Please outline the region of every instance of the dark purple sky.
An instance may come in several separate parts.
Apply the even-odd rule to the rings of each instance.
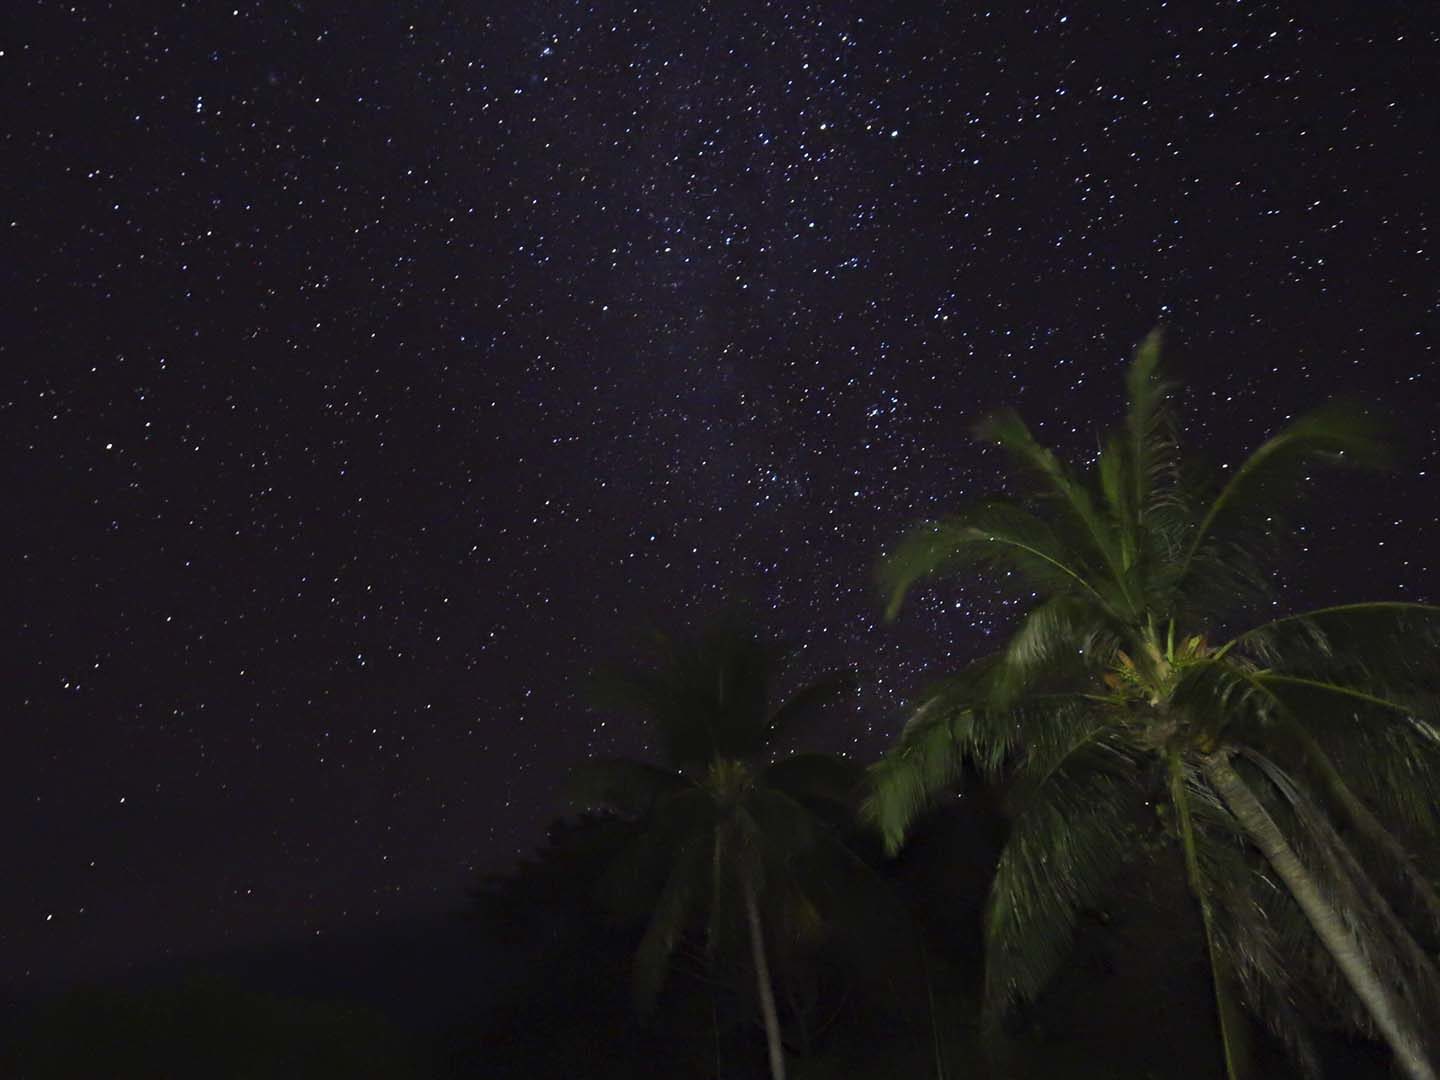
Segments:
[[[581,707],[575,679],[596,660],[623,654],[638,629],[749,596],[777,629],[808,641],[797,676],[845,661],[867,666],[865,699],[816,741],[868,756],[899,726],[899,695],[932,663],[973,656],[1009,614],[981,590],[931,590],[896,629],[878,626],[868,575],[876,552],[906,522],[997,484],[997,460],[968,443],[967,423],[994,406],[1018,405],[1045,436],[1083,453],[1114,414],[1129,349],[1159,319],[1169,322],[1193,437],[1217,460],[1233,461],[1294,413],[1344,389],[1388,403],[1407,454],[1384,481],[1327,485],[1307,558],[1288,572],[1303,598],[1429,596],[1440,504],[1437,476],[1437,18],[1431,4],[783,4],[233,2],[226,5],[21,3],[0,39],[4,95],[0,426],[5,442],[8,679],[0,773],[0,980],[18,990],[460,906],[477,870],[504,868],[563,807],[558,783],[586,753],[641,750],[640,734]]]

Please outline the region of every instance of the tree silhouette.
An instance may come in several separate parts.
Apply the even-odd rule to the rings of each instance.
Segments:
[[[1304,1063],[1314,1064],[1297,1006],[1318,986],[1364,1030],[1382,1036],[1409,1077],[1434,1078],[1422,1017],[1440,1015],[1436,974],[1403,917],[1417,911],[1440,927],[1436,890],[1384,819],[1417,836],[1434,835],[1440,767],[1434,672],[1440,608],[1408,603],[1355,603],[1270,619],[1238,634],[1232,628],[1273,612],[1280,599],[1265,570],[1286,530],[1282,518],[1318,463],[1378,464],[1384,459],[1370,424],[1358,410],[1332,406],[1297,419],[1227,474],[1204,476],[1182,460],[1157,331],[1142,344],[1128,373],[1128,412],[1083,479],[1037,442],[1018,415],[1006,411],[982,421],[977,436],[1004,450],[1036,492],[1032,498],[989,501],[911,529],[880,565],[892,619],[915,584],[934,575],[976,572],[1034,602],[1003,648],[930,689],[887,758],[873,767],[865,811],[894,850],[934,794],[954,783],[967,760],[991,775],[1007,772],[1014,821],[987,904],[986,1004],[989,1023],[1039,991],[1063,959],[1080,911],[1101,896],[1116,869],[1158,819],[1175,844],[1203,918],[1229,1076],[1242,1071],[1237,988]]]
[[[771,683],[785,651],[764,642],[734,619],[726,619],[691,640],[659,639],[660,653],[656,666],[603,678],[596,692],[600,704],[634,710],[648,721],[661,746],[669,768],[627,759],[595,760],[578,769],[573,781],[578,799],[638,819],[643,830],[613,864],[604,888],[615,906],[647,905],[648,924],[633,963],[634,993],[642,1009],[648,1008],[661,988],[676,947],[698,911],[705,911],[707,954],[711,957],[742,937],[746,940],[766,1036],[771,1075],[780,1080],[786,1071],[771,965],[772,942],[818,934],[822,921],[805,871],[823,857],[844,857],[822,808],[827,805],[842,813],[860,778],[860,769],[842,758],[805,753],[770,762],[774,741],[846,694],[851,680],[841,675],[806,685],[775,708]]]

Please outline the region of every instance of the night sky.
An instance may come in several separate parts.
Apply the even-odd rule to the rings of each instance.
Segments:
[[[1384,479],[1325,481],[1304,551],[1284,571],[1296,601],[1440,596],[1433,581],[1440,514],[1439,262],[1440,19],[1432,3],[1311,4],[627,3],[230,3],[8,4],[0,51],[6,117],[0,178],[0,437],[4,437],[6,690],[0,744],[0,984],[14,992],[124,974],[146,965],[462,909],[478,874],[508,868],[562,809],[565,770],[591,753],[644,753],[642,732],[584,707],[578,684],[592,664],[629,655],[645,625],[679,625],[746,597],[773,630],[803,641],[795,679],[847,662],[864,667],[864,694],[814,745],[870,757],[899,729],[904,692],[927,670],[977,655],[1014,612],[979,587],[927,590],[896,627],[881,626],[870,574],[876,553],[906,523],[998,486],[999,459],[969,442],[969,423],[990,408],[1018,406],[1045,438],[1083,459],[1120,408],[1120,374],[1136,341],[1165,321],[1192,439],[1214,461],[1233,462],[1298,411],[1350,391],[1394,419],[1401,460]]]

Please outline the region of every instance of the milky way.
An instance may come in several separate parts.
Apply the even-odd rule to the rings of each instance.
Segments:
[[[576,682],[593,663],[626,656],[646,624],[676,625],[747,597],[775,630],[804,642],[795,677],[847,662],[863,666],[866,693],[816,744],[869,756],[898,728],[906,688],[1003,630],[1013,605],[973,586],[929,590],[898,627],[880,626],[870,575],[876,552],[905,523],[997,487],[998,460],[970,444],[969,423],[992,407],[1018,406],[1045,437],[1083,461],[1118,408],[1121,370],[1134,343],[1165,321],[1193,439],[1215,461],[1233,461],[1294,413],[1342,390],[1385,403],[1404,452],[1383,483],[1333,482],[1287,580],[1303,599],[1428,595],[1437,512],[1435,90],[1438,22],[1424,5],[1280,5],[658,4],[251,4],[172,10],[33,4],[0,46],[12,127],[4,137],[4,388],[13,696],[6,714],[4,979],[22,986],[462,905],[477,872],[505,867],[561,811],[564,770],[589,753],[644,752],[643,733],[583,707]]]

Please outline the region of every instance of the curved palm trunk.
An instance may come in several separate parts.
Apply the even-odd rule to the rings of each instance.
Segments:
[[[1254,752],[1245,755],[1261,766],[1300,813],[1303,826],[1321,841],[1318,854],[1331,870],[1331,880],[1339,891],[1342,901],[1353,906],[1355,911],[1371,911],[1383,926],[1387,941],[1396,951],[1395,962],[1406,962],[1414,982],[1414,991],[1425,1003],[1412,1005],[1421,1009],[1420,1015],[1431,1015],[1440,1007],[1440,975],[1431,959],[1419,945],[1348,845],[1325,815],[1286,776],[1283,783],[1276,779],[1277,767]]]
[[[778,1018],[765,948],[758,904],[752,880],[748,871],[742,871],[741,883],[749,926],[753,959],[756,971],[757,985],[766,1032],[771,1075],[773,1080],[785,1080],[785,1065]]]
[[[1226,755],[1221,752],[1204,760],[1204,772],[1226,804],[1282,880],[1392,1050],[1403,1071],[1414,1080],[1437,1080],[1437,1075],[1401,1015],[1393,997],[1348,932],[1344,924],[1261,803],[1230,764]]]
[[[1201,876],[1194,830],[1182,764],[1178,755],[1173,752],[1169,758],[1171,799],[1177,810],[1181,828],[1181,837],[1188,883],[1200,910],[1212,980],[1227,1080],[1239,1080],[1250,1074],[1249,1053],[1245,1038],[1245,1022],[1234,994],[1230,975],[1223,965],[1216,947],[1212,908]]]

